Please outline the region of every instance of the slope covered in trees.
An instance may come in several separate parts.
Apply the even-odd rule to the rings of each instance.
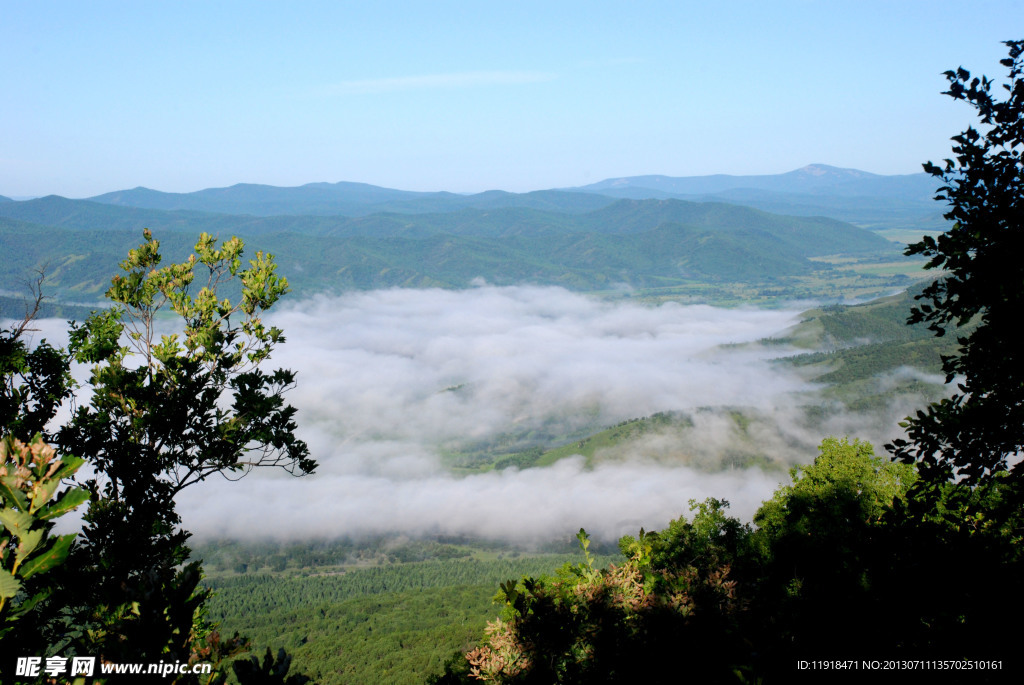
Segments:
[[[295,667],[324,685],[363,682],[421,683],[426,675],[440,673],[451,654],[469,647],[493,610],[494,587],[506,578],[549,573],[573,557],[566,554],[537,555],[517,552],[503,559],[485,558],[392,562],[366,567],[315,566],[274,573],[269,568],[215,573],[207,581],[216,592],[210,603],[211,616],[227,631],[241,631],[256,643],[285,648],[294,656]],[[300,560],[304,547],[296,543],[284,556],[291,564]],[[614,557],[602,556],[606,564]]]
[[[957,342],[952,338],[936,337],[926,326],[907,324],[916,301],[927,286],[927,282],[918,284],[900,293],[853,305],[833,304],[804,311],[799,323],[779,336],[761,341],[764,345],[785,346],[812,351],[781,357],[777,363],[807,368],[808,376],[817,382],[841,387],[854,382],[866,380],[905,367],[936,375],[942,371],[942,357],[956,352]],[[965,334],[974,330],[974,322],[967,321],[961,329]]]
[[[841,254],[864,260],[900,261],[895,245],[870,232],[831,219],[786,217],[730,205],[648,200],[624,200],[596,210],[575,214],[519,208],[411,215],[383,214],[355,218],[294,216],[254,217],[136,209],[52,197],[0,206],[0,250],[10,256],[10,267],[0,275],[0,288],[17,292],[25,275],[44,268],[48,293],[70,301],[93,299],[103,292],[109,263],[132,246],[138,226],[147,226],[160,234],[169,258],[185,259],[195,233],[236,234],[245,239],[256,238],[289,271],[297,293],[389,287],[468,287],[481,278],[494,285],[545,284],[586,291],[620,288],[693,288],[698,298],[706,285],[744,284],[755,289],[773,288],[776,297],[804,297],[854,274],[816,258]],[[847,286],[849,295],[866,286],[874,291],[900,283],[899,266],[889,278],[863,273]]]

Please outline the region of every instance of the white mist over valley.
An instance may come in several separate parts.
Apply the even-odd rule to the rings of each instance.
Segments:
[[[799,319],[797,310],[720,309],[671,303],[650,307],[625,300],[610,302],[552,287],[484,287],[461,291],[397,289],[321,296],[283,308],[268,319],[284,330],[288,341],[275,352],[272,364],[297,371],[297,386],[287,397],[298,409],[299,430],[320,465],[315,475],[296,479],[277,473],[255,473],[227,487],[219,478],[183,492],[178,505],[186,527],[200,537],[331,536],[392,532],[485,535],[517,540],[570,533],[582,526],[604,539],[660,526],[688,511],[688,500],[718,497],[731,501],[733,512],[747,519],[787,475],[784,466],[810,461],[823,434],[805,428],[796,407],[811,387],[788,368],[770,361],[787,350],[746,344],[781,332]],[[550,466],[459,475],[447,467],[443,455],[475,441],[489,441],[504,435],[565,434],[667,411],[692,412],[692,425],[647,435],[588,465],[583,457],[567,457]],[[739,438],[724,412],[735,407],[766,417],[749,430],[774,467],[726,468],[721,459]],[[847,414],[836,432],[864,431],[868,423]]]

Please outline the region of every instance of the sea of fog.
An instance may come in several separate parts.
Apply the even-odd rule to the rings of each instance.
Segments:
[[[794,404],[811,388],[787,366],[770,362],[785,350],[742,344],[778,334],[798,321],[799,311],[718,308],[670,303],[650,307],[624,300],[605,301],[554,287],[482,287],[462,291],[397,289],[324,296],[282,306],[266,318],[285,332],[287,342],[276,349],[271,364],[297,371],[297,385],[287,397],[298,409],[299,433],[320,465],[314,475],[296,479],[279,472],[254,473],[235,483],[216,478],[185,490],[177,502],[186,528],[198,536],[281,537],[353,535],[389,532],[483,535],[519,539],[564,536],[583,527],[603,539],[660,527],[688,511],[688,500],[710,497],[729,499],[734,514],[747,519],[787,475],[784,469],[716,468],[716,456],[728,449],[736,427],[713,410],[694,413],[685,456],[672,436],[648,436],[614,459],[587,466],[583,457],[570,457],[550,467],[455,475],[443,465],[443,450],[533,428],[568,432],[592,425],[604,426],[658,412],[744,407],[770,419],[753,436],[777,462],[810,462],[822,436],[803,429]],[[831,433],[871,437],[852,418],[828,428]],[[42,322],[51,340],[59,340],[60,322]]]

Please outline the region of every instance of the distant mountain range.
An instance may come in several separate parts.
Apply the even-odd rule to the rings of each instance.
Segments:
[[[936,186],[934,178],[924,173],[905,175],[879,175],[853,169],[847,169],[818,164],[813,164],[790,172],[772,175],[735,176],[722,174],[690,177],[673,177],[653,175],[609,179],[575,189],[590,192],[620,194],[628,192],[658,191],[673,195],[709,195],[741,190],[756,190],[792,194],[811,194],[871,197],[902,197],[931,200]]]
[[[559,211],[582,212],[605,206],[616,199],[598,194],[552,190],[518,194],[495,190],[473,195],[463,195],[447,192],[417,192],[397,190],[358,183],[315,183],[288,188],[250,184],[240,184],[225,188],[209,189],[188,193],[165,193],[144,188],[120,191],[89,198],[93,202],[122,206],[168,210],[187,210],[260,216],[284,215],[363,216],[382,212],[407,213],[449,212],[467,208],[490,209],[512,207],[525,207]]]
[[[585,213],[608,205],[618,199],[675,199],[722,202],[749,206],[777,213],[804,216],[827,216],[870,228],[941,228],[941,210],[933,200],[937,182],[926,173],[890,176],[815,164],[778,175],[742,176],[717,175],[689,177],[639,176],[609,179],[583,187],[545,190],[519,194],[496,190],[466,196],[448,192],[418,192],[389,189],[361,183],[313,183],[295,187],[242,184],[187,193],[168,193],[141,187],[117,191],[89,198],[93,202],[123,207],[260,216],[303,215],[359,217],[382,213],[418,214],[451,212],[466,209],[528,208],[569,213]]]
[[[748,207],[723,203],[699,203],[670,199],[616,199],[588,193],[545,191],[521,195],[486,193],[474,196],[435,194],[431,202],[465,202],[476,206],[446,205],[449,211],[412,214],[393,212],[353,216],[228,214],[183,209],[169,210],[124,206],[52,196],[26,201],[0,203],[0,251],[7,261],[0,277],[0,290],[17,291],[34,269],[45,269],[49,288],[68,300],[82,301],[100,296],[125,252],[139,243],[142,227],[151,228],[164,245],[168,259],[184,259],[201,231],[220,236],[240,235],[252,247],[273,253],[296,289],[303,292],[388,287],[467,287],[481,277],[491,284],[554,284],[580,290],[597,290],[624,286],[660,289],[706,283],[779,284],[828,267],[811,259],[828,254],[898,256],[899,247],[874,233],[834,219],[775,215]],[[224,190],[240,208],[272,196],[283,206],[311,189],[273,189],[267,196],[249,186]],[[401,191],[344,185],[328,187],[351,204],[358,198],[372,204]],[[130,191],[130,198],[163,196]],[[218,197],[213,191],[201,197]]]
[[[874,229],[908,228],[927,230],[943,229],[942,208],[934,200],[938,184],[934,177],[924,173],[905,175],[879,175],[852,169],[843,169],[820,164],[812,164],[797,170],[777,175],[742,176],[718,175],[690,177],[640,176],[610,179],[572,190],[617,197],[641,199],[656,197],[725,202],[749,206],[777,213],[804,216],[827,216]]]

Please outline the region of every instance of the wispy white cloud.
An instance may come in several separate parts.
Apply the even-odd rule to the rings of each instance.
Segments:
[[[327,536],[388,531],[432,532],[527,538],[568,535],[582,527],[603,539],[663,526],[686,511],[688,499],[729,498],[736,514],[748,519],[786,473],[746,469],[720,470],[721,455],[732,448],[733,423],[700,417],[686,437],[666,435],[627,451],[603,457],[591,467],[578,457],[547,468],[455,475],[443,465],[447,450],[533,433],[567,434],[586,426],[600,427],[665,410],[695,411],[700,407],[755,407],[767,412],[807,385],[790,373],[766,363],[763,350],[719,349],[721,343],[745,343],[779,331],[794,323],[795,312],[718,309],[674,304],[648,307],[628,302],[606,302],[557,288],[485,286],[464,291],[394,289],[320,297],[280,309],[270,319],[288,333],[288,343],[275,350],[273,364],[298,371],[298,386],[288,399],[299,409],[300,432],[321,466],[312,478],[290,479],[267,472],[227,487],[217,480],[183,494],[178,503],[187,528],[198,535],[250,536],[296,534]],[[756,438],[791,462],[809,459],[781,436]],[[686,443],[705,446],[697,452]]]
[[[646,60],[638,57],[622,57],[620,58],[610,58],[591,60],[585,60],[579,63],[579,68],[608,68],[622,66],[645,64]]]
[[[502,71],[477,71],[368,79],[343,81],[324,87],[324,93],[335,95],[368,94],[416,90],[457,89],[502,85],[515,85],[550,81],[557,78],[557,74],[532,71]]]

